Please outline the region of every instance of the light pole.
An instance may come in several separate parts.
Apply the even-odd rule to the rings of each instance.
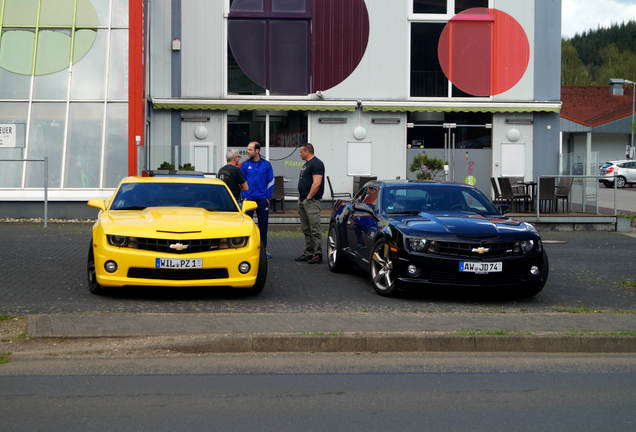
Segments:
[[[631,136],[630,145],[629,158],[634,158],[634,117],[636,105],[636,82],[625,79],[616,78],[612,78],[609,82],[610,85],[619,85],[623,86],[625,84],[632,84],[632,108],[631,131]]]

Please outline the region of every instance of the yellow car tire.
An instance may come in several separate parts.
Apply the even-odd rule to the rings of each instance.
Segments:
[[[259,294],[264,288],[267,276],[268,264],[268,260],[267,260],[264,247],[261,245],[259,260],[259,265],[257,274],[257,278],[255,283],[249,290],[248,294],[254,296]]]
[[[89,291],[93,294],[100,295],[106,294],[106,288],[102,286],[97,282],[95,268],[93,249],[92,240],[89,249],[87,264],[87,279]]]

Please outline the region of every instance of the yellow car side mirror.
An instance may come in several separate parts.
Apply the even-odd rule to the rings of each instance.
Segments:
[[[88,206],[96,208],[102,211],[106,211],[106,205],[104,200],[102,199],[90,199],[87,204]]]
[[[251,201],[247,200],[249,201],[244,201],[242,204],[242,212],[245,213],[249,211],[256,210],[258,206],[258,205],[255,201]]]

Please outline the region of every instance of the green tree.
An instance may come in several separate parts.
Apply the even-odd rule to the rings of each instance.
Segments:
[[[440,173],[443,172],[446,162],[438,158],[430,157],[425,153],[421,153],[416,155],[410,166],[410,172],[416,172],[417,178],[421,180],[436,180]]]
[[[599,53],[602,60],[601,66],[596,70],[595,77],[595,83],[598,85],[607,85],[610,78],[620,78],[631,79],[636,73],[636,53],[630,50],[620,50],[616,44],[611,43],[601,49]]]
[[[561,82],[562,85],[590,85],[591,81],[589,72],[579,57],[577,50],[569,40],[562,39],[562,49]]]

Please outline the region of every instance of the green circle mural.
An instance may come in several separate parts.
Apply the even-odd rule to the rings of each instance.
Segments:
[[[67,69],[72,56],[72,64],[77,63],[90,51],[97,37],[98,15],[90,0],[57,0],[55,7],[51,7],[52,2],[42,2],[38,21],[37,8],[33,8],[33,1],[25,0],[20,2],[6,0],[0,40],[0,67],[11,72],[29,76],[35,69],[35,75],[43,75],[55,73]],[[31,26],[32,22],[39,23],[39,27],[35,24]]]

